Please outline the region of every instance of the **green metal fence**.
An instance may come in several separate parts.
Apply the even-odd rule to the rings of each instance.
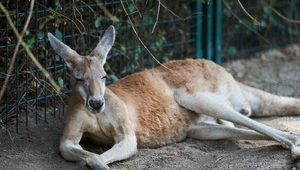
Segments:
[[[88,54],[97,43],[106,28],[112,24],[116,27],[117,33],[116,43],[108,58],[105,68],[110,76],[110,83],[131,73],[156,66],[157,63],[141,44],[138,40],[123,9],[120,1],[109,0],[98,3],[92,1],[44,1],[36,1],[31,20],[24,39],[34,54],[59,85],[63,87],[63,93],[69,93],[69,87],[67,81],[68,74],[64,62],[54,53],[49,44],[46,36],[46,32],[53,32],[55,36],[63,41],[82,55]],[[163,8],[159,10],[157,1],[121,1],[123,2],[139,36],[146,46],[161,63],[170,59],[193,58],[203,57],[204,53],[197,53],[196,46],[202,51],[202,41],[203,37],[199,30],[205,22],[212,22],[208,15],[190,15],[200,11],[195,10],[207,9],[201,2],[181,1],[165,1],[162,5],[167,6],[168,10]],[[17,132],[21,122],[25,122],[24,126],[28,126],[28,122],[33,121],[37,123],[42,120],[47,121],[49,116],[64,116],[66,96],[55,92],[40,71],[30,60],[26,53],[22,49],[18,52],[13,72],[10,76],[8,85],[5,89],[5,93],[0,103],[0,126],[5,127],[15,124]],[[1,34],[0,57],[2,61],[0,65],[0,80],[2,84],[8,70],[10,59],[15,48],[17,41],[3,13],[0,14]],[[19,32],[23,29],[24,23],[29,13],[29,1],[16,1],[3,2]],[[204,42],[212,41],[213,32]],[[175,12],[177,16],[173,15],[171,11]],[[212,44],[206,48],[213,48]],[[197,8],[193,8],[195,4]]]
[[[99,3],[90,0],[74,1],[57,0],[51,1],[43,0],[35,2],[31,20],[24,39],[34,54],[59,85],[63,87],[63,94],[58,95],[53,89],[41,72],[33,63],[22,48],[18,52],[13,71],[10,75],[8,86],[4,87],[2,85],[8,71],[9,64],[17,42],[17,38],[11,30],[4,14],[0,12],[0,79],[1,89],[5,87],[5,92],[0,104],[0,127],[7,127],[11,125],[16,125],[16,132],[21,126],[27,127],[29,122],[47,121],[49,116],[58,117],[63,116],[65,109],[66,95],[69,91],[68,76],[64,62],[55,54],[50,46],[46,36],[47,31],[52,33],[82,55],[88,54],[96,45],[100,37],[108,26],[112,24],[116,27],[117,33],[116,42],[108,57],[108,61],[105,68],[109,75],[109,83],[134,72],[153,67],[158,64],[140,43],[129,22],[128,17],[134,24],[137,33],[146,46],[161,63],[172,59],[195,58],[207,58],[221,64],[221,54],[225,60],[241,54],[261,49],[263,42],[246,29],[231,15],[225,5],[229,5],[240,16],[240,8],[233,2],[222,6],[222,0],[210,1],[210,4],[205,4],[200,1],[184,1],[180,0],[172,1],[160,1],[164,4],[158,5],[159,1],[122,1],[129,15],[125,14],[120,1],[114,0],[106,0]],[[9,12],[12,19],[19,32],[23,29],[24,23],[29,13],[30,1],[1,1]],[[265,7],[257,8],[247,0],[246,7],[251,5],[250,14],[252,10],[258,9],[256,17],[260,17],[259,10],[265,12]],[[290,6],[289,2],[284,2],[285,6],[280,9],[284,11]],[[250,43],[251,38],[260,43]],[[255,1],[255,6],[262,6]],[[264,28],[258,27],[259,32]],[[295,10],[294,16],[299,11]],[[244,16],[243,22],[247,22]],[[299,5],[299,1],[294,2]],[[221,45],[226,48],[221,49]],[[291,28],[295,28],[294,24]]]
[[[300,26],[299,22],[300,18],[300,0],[288,0],[284,1],[276,0],[263,0],[247,1],[245,0],[241,1],[248,13],[256,19],[261,25],[255,25],[253,21],[249,18],[241,8],[237,1],[224,1],[223,11],[222,40],[222,56],[223,60],[228,60],[232,59],[253,57],[253,53],[258,51],[277,47],[292,43],[300,43]],[[295,22],[291,20],[299,20]]]

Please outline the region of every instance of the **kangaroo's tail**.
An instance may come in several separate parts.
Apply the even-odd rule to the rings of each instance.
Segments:
[[[299,99],[288,97],[279,96],[268,93],[261,90],[250,87],[245,85],[241,83],[238,83],[242,89],[243,93],[250,105],[252,112],[251,116],[254,117],[258,117],[277,116],[300,115],[300,99]]]

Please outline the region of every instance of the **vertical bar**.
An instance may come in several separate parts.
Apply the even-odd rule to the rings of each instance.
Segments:
[[[83,52],[83,47],[82,49],[83,45],[83,38],[84,38],[80,32],[80,30],[77,30],[80,34],[79,35],[79,45],[80,47],[79,52],[80,50],[79,54],[84,55],[85,55],[85,52]],[[82,1],[80,1],[80,8],[82,8]],[[78,15],[76,14],[78,12],[76,10],[74,11],[75,13],[74,15]],[[80,22],[83,22],[80,17],[79,16]],[[72,7],[75,8],[76,8],[76,6]],[[78,28],[80,29],[80,27]],[[78,19],[78,16],[77,17]]]
[[[214,32],[215,32],[214,35],[215,36],[214,39],[214,60],[217,64],[221,64],[222,61],[221,60],[222,41],[222,1],[220,0],[216,0],[214,5],[215,12],[214,10],[215,16],[215,20],[214,18],[215,23],[214,28],[215,29]]]
[[[42,90],[44,91],[44,99],[43,99],[45,103],[44,104],[44,120],[46,123],[47,119],[48,103],[48,99],[47,97],[48,93],[47,88],[48,90],[48,84],[46,83],[44,83],[44,86],[47,87],[43,89],[45,90],[41,89]],[[39,44],[37,40],[35,44],[36,50],[36,56],[38,56],[39,55],[38,50],[38,46]],[[44,66],[46,71],[48,71],[47,65],[48,61],[48,57],[45,57],[45,66]],[[36,28],[36,32],[40,31],[38,30],[39,26],[39,25],[38,21],[35,30]],[[56,3],[54,3],[54,8],[56,11],[57,6],[56,8]],[[43,75],[44,79],[44,82],[47,82],[47,80]],[[45,48],[47,49],[46,42],[45,44]],[[38,19],[38,14],[36,15],[37,17]],[[45,39],[44,39],[45,41],[47,40]],[[38,8],[37,9],[38,11]]]
[[[36,91],[35,101],[36,99],[35,104],[35,121],[37,125],[38,123],[38,101],[39,103],[38,96],[39,98],[38,93],[38,81],[37,78],[35,82],[36,86],[35,86],[36,88],[35,93]],[[35,6],[35,11],[37,11],[38,11],[38,7],[39,5],[37,1],[34,3],[36,3]],[[36,68],[35,71],[35,77],[38,78],[38,68]],[[36,18],[35,26],[37,29],[38,27],[38,21]],[[38,13],[36,12],[35,15],[35,17],[38,18]],[[35,54],[38,61],[38,57],[37,52],[36,50],[36,54]]]
[[[64,82],[66,82],[66,71],[65,62],[62,62],[63,68],[62,66],[63,72],[62,74]],[[62,109],[62,114],[64,117],[65,109],[65,105],[64,101],[61,100],[62,104],[62,108],[58,108],[60,112]],[[62,39],[63,41],[65,40],[66,24],[63,24],[63,35]],[[66,5],[65,0],[63,0],[63,5],[62,10],[65,11],[65,7]]]
[[[26,123],[26,127],[28,127],[28,101],[27,103],[28,99],[28,73],[26,73],[25,76],[26,81],[25,94],[25,99],[26,101],[25,106],[25,110],[26,114],[25,112]],[[26,70],[28,70],[28,55],[24,55],[26,56],[25,60]],[[26,16],[28,16],[28,1],[26,1]],[[28,39],[26,36],[26,43]]]
[[[203,49],[202,30],[203,32],[202,24],[203,20],[202,15],[196,15],[196,25],[194,30],[192,30],[192,34],[196,34],[196,45],[195,43],[196,51],[196,59],[203,58]],[[196,4],[191,6],[194,8],[195,12],[202,12],[203,8],[202,3],[201,1],[197,1],[192,4]]]
[[[87,51],[88,55],[87,53],[88,56],[90,52],[91,42],[91,35],[90,31],[91,27],[91,9],[87,8],[88,12],[88,29],[87,33],[88,35],[88,43],[87,41],[88,45]],[[88,1],[88,5],[90,5],[90,0]]]
[[[56,92],[50,87],[51,92],[50,92],[53,96],[53,116],[56,117]],[[53,79],[56,80],[57,64],[57,63],[56,59],[54,55],[52,55],[52,60],[54,57],[54,72]],[[44,37],[45,51],[45,56],[48,56],[49,55],[48,50],[51,49],[47,47],[48,43],[47,45],[47,39],[48,38]],[[44,35],[46,35],[47,31],[47,25],[46,23],[43,29]],[[43,12],[43,16],[46,17],[47,15],[47,8],[44,8]],[[47,4],[47,0],[44,0],[44,4]],[[56,8],[54,5],[54,9],[56,9]],[[53,4],[55,5],[55,3]],[[48,110],[50,110],[49,108]]]
[[[6,39],[6,63],[5,70],[7,74],[8,70],[8,54],[9,56],[8,51],[8,38],[7,38],[9,34],[9,31],[8,22],[6,19],[6,35],[5,33]],[[6,86],[5,92],[6,98],[5,96],[6,104],[5,110],[6,114],[6,129],[8,126],[8,103],[9,105],[8,100],[9,102],[8,97],[8,89]],[[6,1],[6,9],[8,9],[8,1]]]
[[[16,84],[15,90],[16,88],[16,93],[15,97],[16,101],[16,107],[15,105],[16,111],[15,109],[16,119],[16,133],[18,133],[18,129],[19,121],[18,123],[19,109],[19,99],[18,84],[18,66],[19,54],[18,52],[16,56],[15,67],[15,73],[16,77],[15,78],[16,82],[15,86]],[[16,27],[18,31],[18,27],[19,23],[18,24],[19,19],[18,12],[19,12],[18,7],[19,3],[18,5],[18,0],[16,0]]]
[[[205,9],[204,7],[206,13],[204,14],[206,15],[205,22],[205,28],[203,33],[205,38],[205,44],[204,42],[205,52],[205,57],[206,59],[211,60],[213,59],[213,26],[213,9],[214,1],[210,1],[210,4],[204,4]]]

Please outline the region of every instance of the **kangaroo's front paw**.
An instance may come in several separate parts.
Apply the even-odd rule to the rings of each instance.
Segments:
[[[96,155],[94,156],[86,159],[88,160],[86,161],[88,166],[89,166],[90,170],[108,170],[110,169],[104,162],[100,156],[101,155]]]
[[[72,170],[107,170],[107,169],[102,167],[96,166],[92,166],[92,167],[88,165],[85,165],[83,166]]]

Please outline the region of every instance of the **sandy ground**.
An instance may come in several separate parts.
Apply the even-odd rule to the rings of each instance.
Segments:
[[[156,149],[139,149],[138,153],[128,160],[116,163],[109,166],[113,169],[155,169],[159,170],[184,169],[198,170],[213,169],[220,170],[247,169],[259,169],[263,170],[270,169],[289,169],[291,161],[290,151],[286,150],[276,143],[271,141],[230,141],[226,140],[216,141],[200,141],[188,139],[183,142]],[[44,170],[73,169],[82,165],[79,163],[66,162],[60,155],[58,151],[58,143],[62,128],[62,118],[52,118],[49,116],[48,122],[39,122],[39,124],[30,123],[28,128],[22,128],[17,136],[14,132],[14,126],[10,131],[11,137],[6,133],[1,133],[0,140],[0,169],[11,170],[20,169],[24,170],[39,169]],[[246,84],[280,95],[296,97],[300,98],[300,48],[297,46],[290,47],[279,50],[273,50],[258,54],[252,54],[257,56],[249,61],[241,60],[224,64],[227,70],[233,74],[238,79]],[[257,120],[282,130],[289,131],[300,130],[300,117],[275,117],[273,118],[261,118]],[[93,145],[89,142],[83,142],[84,148],[100,154],[108,148]]]

